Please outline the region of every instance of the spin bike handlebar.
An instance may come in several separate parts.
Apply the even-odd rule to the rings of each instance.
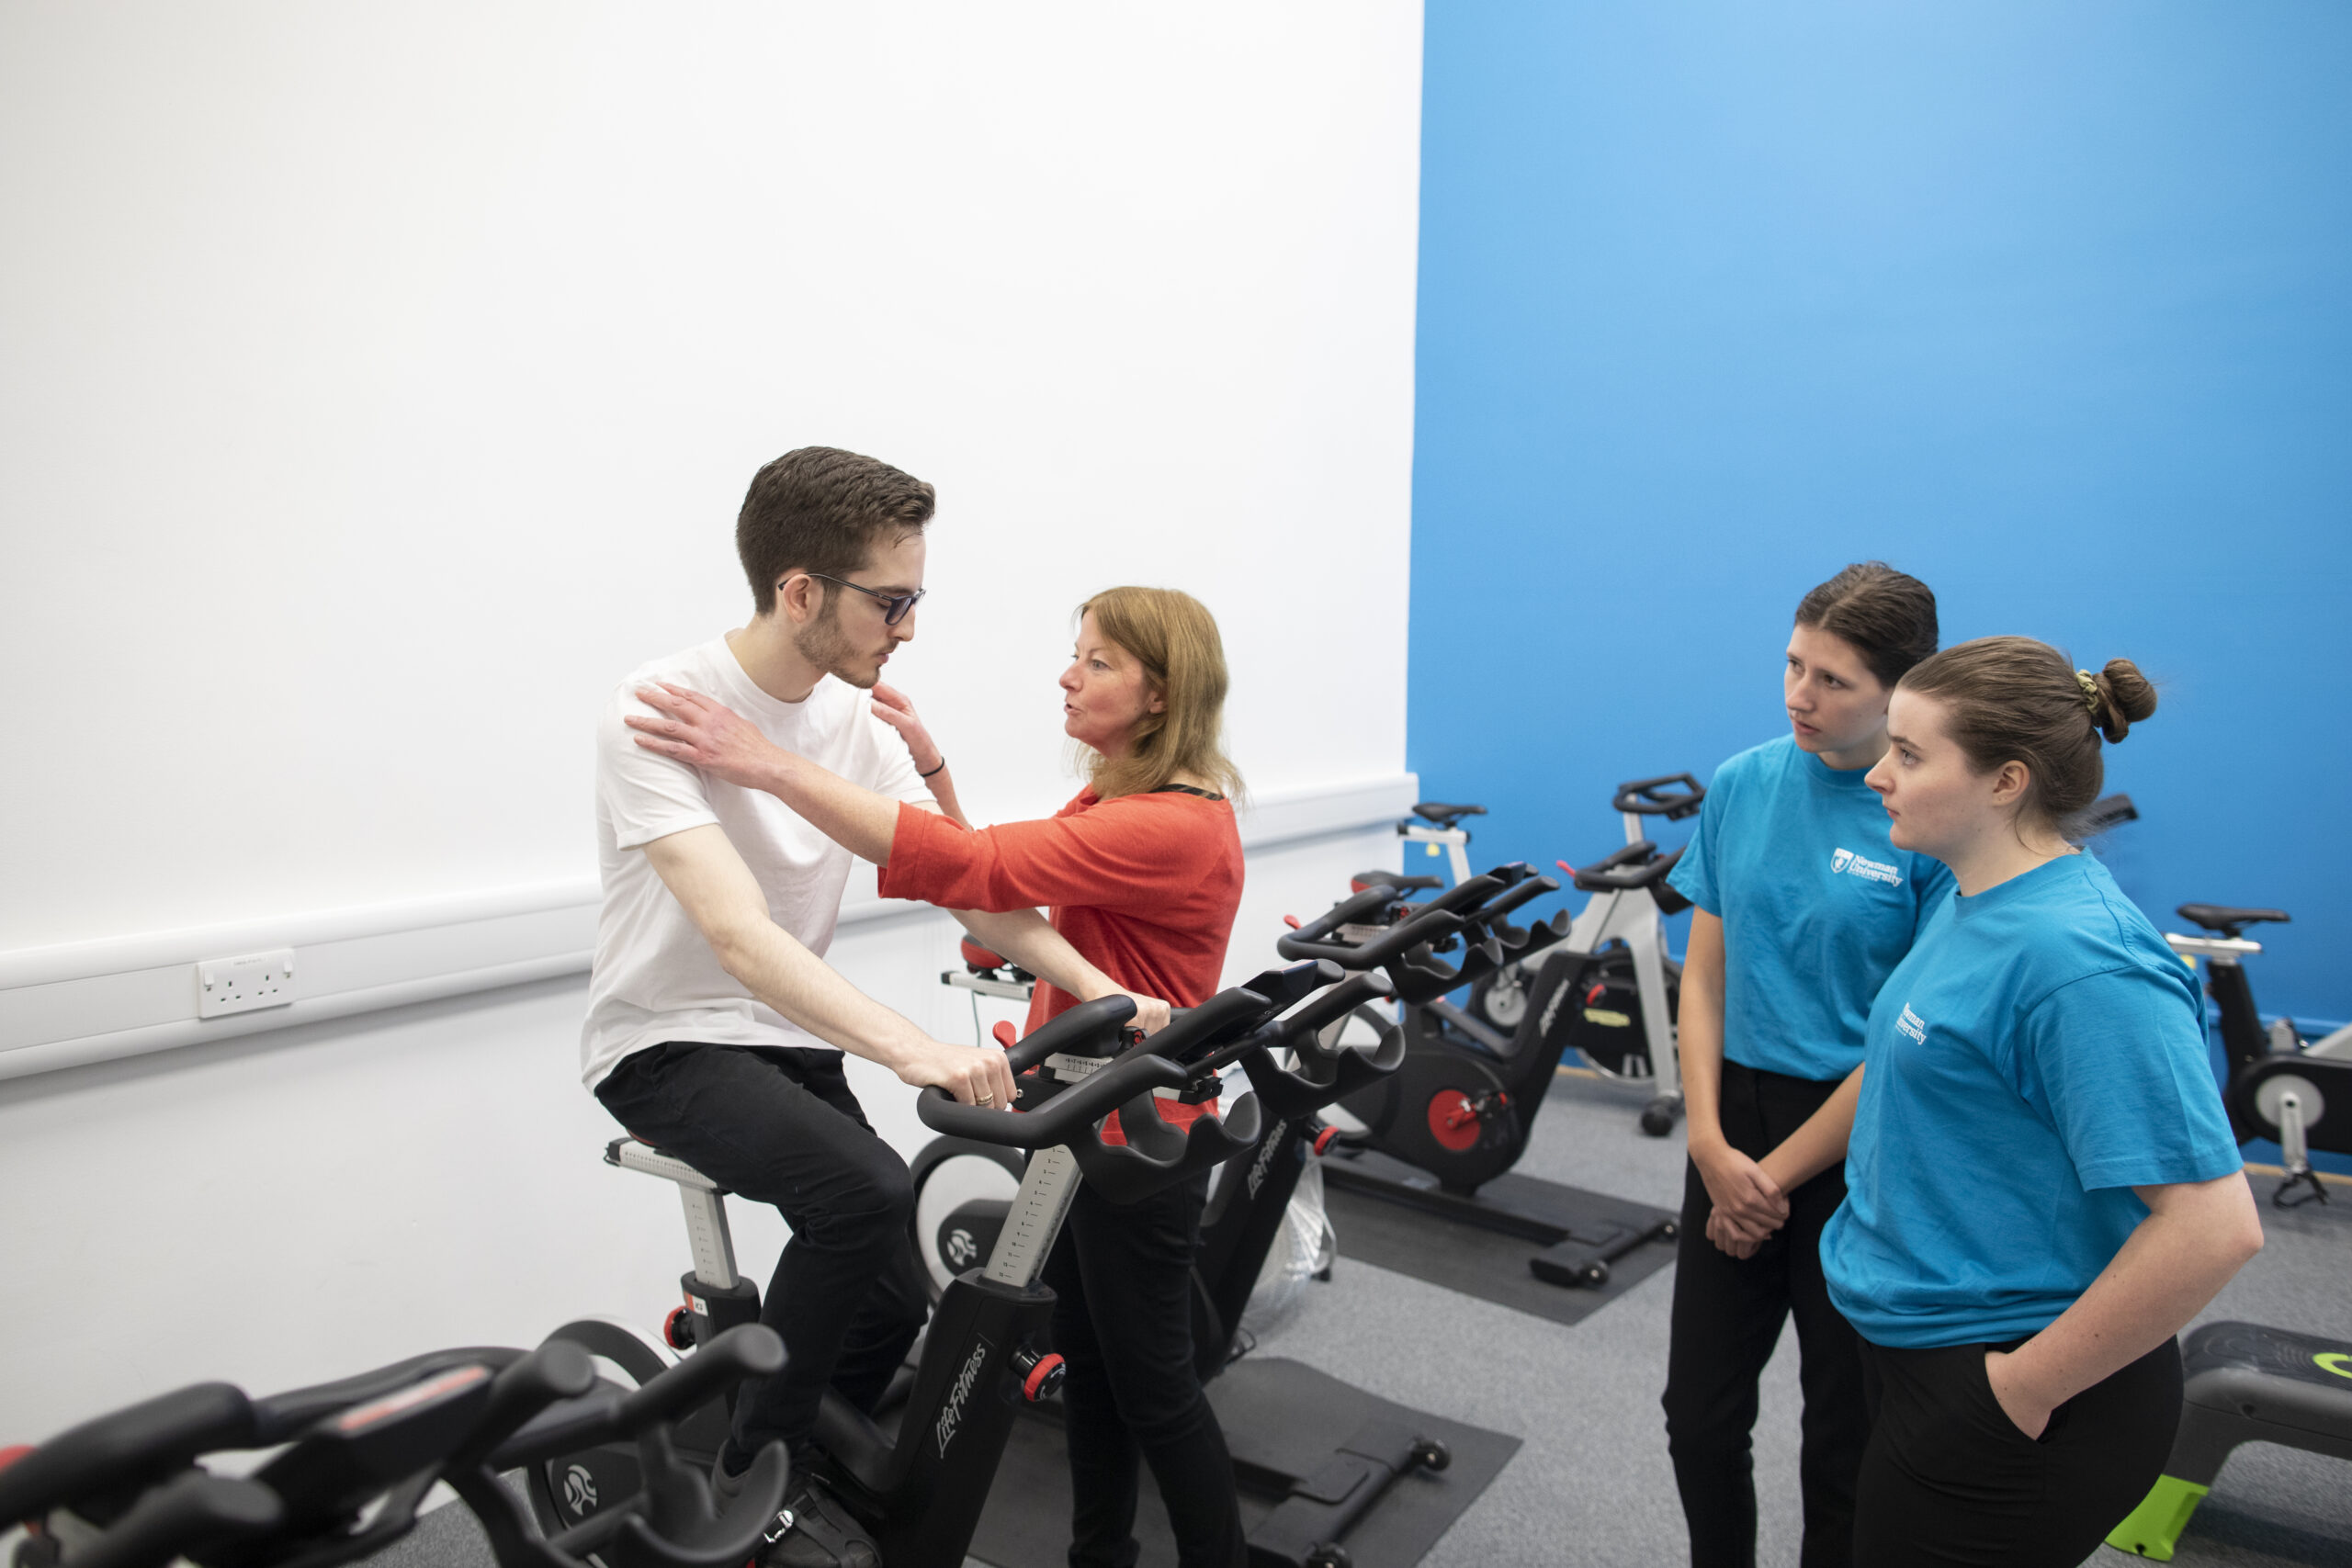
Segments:
[[[765,1326],[745,1324],[628,1395],[598,1386],[594,1363],[580,1345],[556,1340],[534,1351],[480,1347],[432,1352],[359,1376],[256,1401],[228,1383],[198,1384],[82,1423],[0,1471],[0,1520],[39,1519],[62,1507],[82,1513],[96,1537],[65,1553],[65,1568],[160,1568],[177,1558],[224,1551],[250,1565],[366,1556],[406,1533],[433,1483],[447,1481],[478,1516],[503,1568],[582,1568],[577,1553],[622,1536],[644,1568],[728,1568],[752,1554],[786,1487],[788,1462],[780,1444],[761,1453],[743,1494],[722,1516],[690,1488],[649,1488],[650,1501],[596,1517],[592,1545],[582,1529],[550,1542],[532,1527],[526,1506],[497,1479],[501,1472],[591,1442],[639,1437],[649,1461],[669,1454],[668,1424],[741,1378],[771,1374],[784,1363],[781,1341]],[[291,1443],[250,1478],[215,1477],[196,1463],[206,1453],[277,1446]],[[371,1504],[376,1511],[355,1531],[351,1523]]]
[[[1687,773],[1628,782],[1619,784],[1611,803],[1612,809],[1624,814],[1664,817],[1670,820],[1680,820],[1699,811],[1707,790]]]
[[[1340,928],[1379,911],[1396,899],[1396,890],[1384,884],[1371,887],[1340,902],[1324,915],[1277,940],[1277,953],[1292,960],[1324,959],[1358,973],[1385,965],[1415,947],[1448,937],[1462,930],[1471,918],[1458,912],[1485,899],[1507,886],[1498,876],[1476,875],[1416,908],[1413,914],[1364,944],[1351,944],[1329,940]]]

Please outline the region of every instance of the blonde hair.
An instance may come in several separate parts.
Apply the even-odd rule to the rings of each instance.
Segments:
[[[1102,800],[1161,789],[1184,773],[1203,780],[1238,805],[1243,788],[1242,777],[1222,746],[1222,709],[1229,680],[1217,626],[1209,610],[1191,595],[1175,590],[1125,586],[1101,592],[1078,608],[1079,621],[1091,614],[1102,635],[1136,659],[1164,705],[1162,712],[1145,716],[1125,755],[1116,760],[1095,753],[1088,768],[1089,784]]]

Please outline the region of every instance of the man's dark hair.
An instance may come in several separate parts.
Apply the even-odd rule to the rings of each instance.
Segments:
[[[865,566],[876,544],[899,534],[920,531],[934,514],[934,488],[874,458],[831,447],[812,446],[792,450],[763,466],[752,480],[738,519],[737,547],[761,615],[773,612],[776,581],[793,569],[842,579]]]

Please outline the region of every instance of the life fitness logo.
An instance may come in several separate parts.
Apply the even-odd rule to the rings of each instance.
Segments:
[[[943,1459],[957,1433],[971,1394],[992,1348],[987,1340],[980,1339],[959,1371],[948,1393],[934,1428],[937,1454]]]
[[[1873,861],[1843,848],[1833,850],[1831,867],[1832,874],[1849,874],[1894,887],[1901,886],[1903,878],[1899,869],[1893,865]]]

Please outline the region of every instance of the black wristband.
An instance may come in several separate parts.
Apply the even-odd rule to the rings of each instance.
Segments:
[[[944,770],[948,765],[943,754],[942,761],[933,769],[927,772],[919,772],[919,778],[927,780]]]

